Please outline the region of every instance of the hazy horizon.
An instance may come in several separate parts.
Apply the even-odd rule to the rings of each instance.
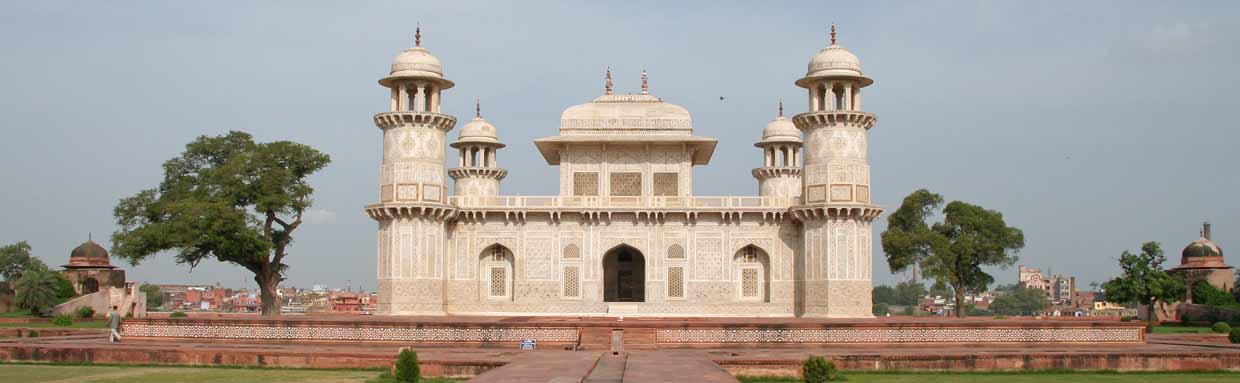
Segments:
[[[1092,2],[1009,3],[980,1],[883,3],[767,2],[484,3],[480,2],[111,3],[43,1],[0,4],[0,48],[9,54],[0,66],[7,74],[1,104],[0,169],[8,182],[0,202],[0,245],[26,240],[48,265],[60,266],[89,233],[107,248],[116,225],[110,213],[119,199],[159,184],[163,164],[196,137],[243,129],[262,141],[287,140],[308,144],[332,156],[333,163],[312,178],[316,200],[290,251],[286,286],[375,288],[375,225],[361,208],[377,201],[381,137],[370,116],[388,108],[388,91],[377,84],[396,54],[412,45],[414,23],[422,23],[423,45],[444,62],[445,76],[458,84],[443,95],[443,110],[463,121],[472,116],[475,96],[507,147],[498,153],[499,166],[509,170],[503,194],[554,195],[558,178],[530,141],[557,133],[561,111],[601,95],[604,66],[612,66],[617,92],[638,92],[641,67],[649,70],[651,93],[691,111],[695,135],[720,139],[712,164],[696,167],[694,191],[699,195],[754,195],[758,185],[748,172],[762,161],[761,151],[753,147],[782,97],[789,116],[806,110],[804,90],[793,85],[812,56],[826,44],[829,24],[839,25],[839,42],[860,57],[863,71],[876,82],[865,90],[864,110],[879,117],[869,136],[873,201],[893,212],[911,191],[921,188],[1002,212],[1008,223],[1025,231],[1027,245],[1018,264],[1078,277],[1079,288],[1115,276],[1117,255],[1146,241],[1160,241],[1172,267],[1207,219],[1224,253],[1240,239],[1240,176],[1226,163],[1240,163],[1232,147],[1239,141],[1232,112],[1239,109],[1240,3]],[[207,261],[192,271],[167,254],[133,267],[113,258],[136,281],[254,286],[251,273],[235,265]],[[888,273],[877,235],[885,229],[885,215],[875,227],[874,284],[891,284],[906,277]],[[1016,266],[992,273],[999,284],[1016,280]]]

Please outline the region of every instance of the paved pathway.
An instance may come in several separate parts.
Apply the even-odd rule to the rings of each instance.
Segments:
[[[538,352],[519,357],[510,363],[484,373],[469,381],[476,383],[504,382],[609,383],[699,382],[714,382],[735,383],[739,381],[702,354],[678,354],[655,351],[641,351],[634,353]]]
[[[566,351],[539,351],[529,352],[515,358],[511,363],[484,372],[468,382],[482,383],[497,382],[534,382],[577,383],[590,373],[599,357],[599,353]]]

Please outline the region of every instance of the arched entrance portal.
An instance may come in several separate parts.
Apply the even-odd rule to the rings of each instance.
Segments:
[[[626,245],[621,245],[607,252],[603,259],[604,281],[604,302],[644,302],[645,268],[645,260],[641,252],[634,248]]]
[[[95,293],[95,292],[99,291],[99,282],[95,278],[91,277],[86,279],[83,284],[84,286],[83,290],[83,294]]]

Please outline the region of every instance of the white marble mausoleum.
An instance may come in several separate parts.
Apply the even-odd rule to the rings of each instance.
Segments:
[[[501,187],[507,172],[497,154],[504,147],[498,128],[477,114],[450,139],[458,119],[441,113],[441,96],[455,84],[445,77],[442,62],[422,47],[420,30],[415,46],[399,54],[380,84],[391,91],[389,111],[373,116],[384,137],[378,202],[364,209],[378,224],[378,260],[379,312],[386,314],[437,315],[749,316],[858,318],[871,316],[872,223],[883,210],[870,202],[870,170],[867,157],[868,133],[876,117],[861,110],[861,89],[874,82],[863,74],[858,58],[837,43],[832,30],[831,44],[811,57],[806,75],[794,84],[806,90],[808,111],[786,119],[782,112],[762,130],[754,129],[757,196],[697,196],[693,183],[693,168],[710,163],[717,140],[694,135],[690,112],[649,93],[644,73],[641,94],[613,94],[609,70],[603,95],[564,110],[558,134],[533,142],[549,165],[559,166],[558,196],[505,196]]]

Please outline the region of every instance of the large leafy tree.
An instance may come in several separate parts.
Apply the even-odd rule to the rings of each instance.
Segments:
[[[898,210],[888,217],[888,229],[882,233],[882,244],[891,272],[899,272],[916,265],[924,275],[952,288],[956,300],[955,315],[961,318],[966,314],[964,300],[966,293],[983,291],[995,280],[983,270],[983,266],[1008,267],[1018,260],[1016,253],[1025,245],[1022,230],[1007,225],[1001,213],[960,201],[949,202],[943,209],[944,221],[933,223],[927,222],[944,201],[942,196],[921,188],[907,196]]]
[[[61,290],[60,283],[56,272],[45,269],[29,269],[15,282],[15,302],[18,308],[29,309],[35,316],[46,316],[60,299],[58,295]]]
[[[1147,314],[1147,321],[1148,325],[1153,325],[1153,315],[1155,303],[1160,300],[1168,302],[1177,300],[1184,295],[1186,289],[1183,281],[1169,274],[1162,269],[1162,264],[1167,260],[1159,243],[1150,241],[1142,244],[1140,253],[1132,253],[1126,250],[1122,252],[1119,261],[1122,272],[1121,276],[1104,283],[1103,287],[1108,301],[1146,304]]]
[[[35,269],[48,269],[45,263],[31,254],[32,250],[31,246],[25,241],[21,241],[13,244],[0,247],[0,279],[11,282],[17,281],[25,271]]]
[[[160,308],[163,303],[163,295],[159,286],[145,283],[139,287],[139,290],[145,293],[146,299],[146,305],[148,310],[152,310]]]
[[[1049,300],[1045,291],[1038,289],[1026,288],[1022,286],[1018,286],[1006,294],[1001,295],[995,298],[989,308],[996,314],[1009,315],[1035,315],[1040,313],[1050,306]]]
[[[202,136],[188,144],[181,155],[163,163],[164,179],[156,188],[144,190],[119,202],[113,212],[120,229],[113,234],[113,254],[136,264],[146,258],[165,251],[175,251],[177,262],[195,266],[205,258],[238,265],[252,272],[259,287],[264,317],[279,315],[276,293],[287,269],[285,258],[295,230],[301,225],[303,212],[310,206],[313,190],[306,178],[331,162],[329,156],[305,145],[287,141],[255,143],[250,134],[234,131],[222,136],[212,137]]]

